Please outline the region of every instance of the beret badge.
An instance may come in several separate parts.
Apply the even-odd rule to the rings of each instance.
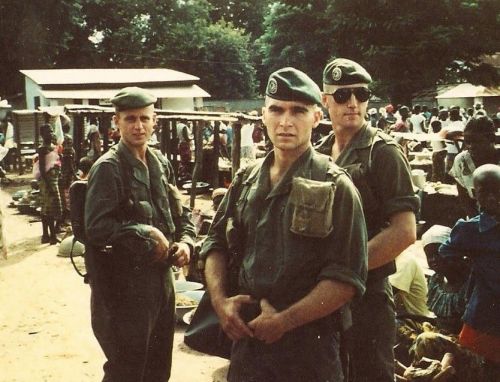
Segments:
[[[335,67],[332,71],[332,77],[334,81],[339,81],[342,76],[342,71],[339,67]]]
[[[278,85],[276,80],[273,78],[272,77],[269,81],[268,87],[268,91],[270,94],[274,94],[276,93],[278,89]]]

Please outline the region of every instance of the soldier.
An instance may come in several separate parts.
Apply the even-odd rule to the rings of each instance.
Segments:
[[[206,259],[205,274],[212,303],[224,330],[233,341],[228,378],[231,382],[262,381],[343,381],[339,358],[339,331],[351,323],[346,303],[363,295],[366,270],[366,234],[360,198],[349,177],[326,156],[316,153],[310,143],[312,129],[318,125],[322,117],[320,88],[305,74],[293,68],[284,68],[271,74],[267,86],[263,120],[275,149],[263,160],[237,174],[217,213],[202,250],[202,257]],[[229,274],[227,261],[240,264],[236,285],[230,285]],[[229,293],[232,286],[235,294]]]
[[[181,205],[171,164],[158,152],[146,146],[156,122],[153,104],[157,98],[140,88],[129,87],[121,90],[111,100],[115,107],[114,122],[122,134],[120,142],[99,158],[90,171],[85,206],[85,223],[87,238],[86,264],[90,280],[92,325],[95,334],[107,358],[104,368],[104,381],[123,382],[166,382],[170,376],[175,318],[175,295],[171,265],[183,266],[188,263],[192,252],[195,233],[189,210]]]
[[[387,276],[395,271],[394,259],[416,239],[416,226],[415,215],[419,207],[419,201],[413,190],[409,165],[400,148],[392,138],[378,129],[367,126],[365,118],[370,92],[367,86],[372,80],[367,71],[354,61],[338,58],[327,64],[323,73],[323,105],[329,111],[333,132],[317,145],[317,150],[332,157],[336,164],[347,170],[361,194],[368,233],[368,269],[367,290],[361,301],[353,305],[353,317],[351,358],[353,367],[352,381],[375,382],[394,381],[394,362],[393,347],[395,343],[395,322],[392,292]]]

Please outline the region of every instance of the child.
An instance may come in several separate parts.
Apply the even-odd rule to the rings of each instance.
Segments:
[[[500,240],[500,166],[492,164],[487,164],[479,167],[473,173],[474,194],[478,203],[480,214],[466,221],[460,219],[453,228],[449,239],[440,247],[439,252],[443,257],[459,257],[466,256],[471,259],[474,287],[463,318],[464,323],[459,339],[459,343],[485,358],[485,381],[495,381],[500,373]]]

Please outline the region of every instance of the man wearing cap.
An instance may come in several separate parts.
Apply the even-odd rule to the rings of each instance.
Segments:
[[[359,64],[347,59],[337,58],[327,64],[323,73],[323,105],[328,110],[332,124],[332,133],[317,145],[317,150],[331,156],[337,165],[345,169],[351,176],[361,195],[368,233],[368,275],[366,292],[360,301],[353,303],[353,326],[349,333],[350,371],[350,381],[377,382],[394,381],[394,362],[393,347],[395,343],[395,321],[391,287],[387,277],[395,271],[394,258],[416,240],[416,229],[415,214],[419,207],[419,201],[413,190],[409,165],[400,148],[391,137],[379,130],[366,125],[365,118],[370,92],[368,86],[372,80],[367,71]]]
[[[343,381],[339,358],[339,331],[350,324],[350,315],[344,304],[363,295],[366,270],[366,235],[361,204],[357,191],[345,172],[333,164],[329,157],[315,152],[310,143],[312,129],[318,125],[322,117],[320,89],[306,74],[294,68],[283,68],[270,75],[262,118],[275,149],[262,160],[237,174],[217,213],[202,250],[202,256],[205,260],[205,274],[212,303],[224,330],[233,341],[228,380],[233,382],[262,381]],[[229,293],[229,274],[226,263],[241,262],[234,294]]]
[[[86,243],[87,253],[85,258],[91,287],[91,307],[93,331],[105,354],[107,361],[104,366],[104,381],[121,382],[166,382],[170,376],[175,318],[175,297],[171,265],[182,266],[188,262],[192,251],[195,234],[189,210],[181,205],[172,167],[162,154],[148,147],[147,143],[152,134],[156,121],[154,110],[155,97],[143,89],[135,87],[127,87],[118,92],[111,100],[116,109],[113,119],[121,134],[120,142],[99,158],[90,171],[85,206],[85,226],[88,239]]]

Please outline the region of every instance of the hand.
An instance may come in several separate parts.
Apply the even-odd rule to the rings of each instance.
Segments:
[[[153,261],[165,261],[168,257],[168,251],[170,247],[170,243],[169,242],[161,231],[155,227],[152,227],[149,236],[157,242],[157,243],[153,251],[154,252],[153,257]]]
[[[172,257],[172,264],[181,267],[188,264],[190,260],[190,248],[186,243],[180,242],[181,243],[174,244],[171,248],[171,249],[169,257],[169,260],[171,255]],[[175,252],[172,251],[175,250]]]
[[[221,327],[231,340],[236,341],[246,337],[254,337],[253,333],[247,325],[242,319],[239,313],[242,305],[247,304],[255,303],[251,296],[247,295],[238,295],[233,297],[225,298],[222,304],[217,306],[216,311],[220,321]]]
[[[284,335],[287,330],[285,322],[279,312],[265,299],[260,300],[261,314],[255,319],[248,323],[248,326],[253,330],[255,338],[259,339],[267,344],[273,343],[280,339]]]

